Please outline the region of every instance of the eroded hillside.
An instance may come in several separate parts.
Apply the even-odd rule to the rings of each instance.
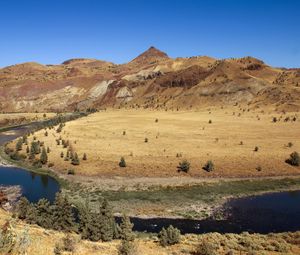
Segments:
[[[292,69],[274,68],[267,65],[262,61],[251,57],[219,60],[204,56],[174,59],[154,47],[150,47],[149,49],[128,63],[120,65],[93,59],[74,59],[68,60],[59,65],[43,65],[36,63],[25,63],[7,67],[0,69],[0,110],[5,112],[12,111],[60,111],[80,109],[112,107],[145,108],[183,110],[216,105],[224,105],[247,104],[250,108],[269,107],[274,110],[296,111],[300,110],[300,69]]]

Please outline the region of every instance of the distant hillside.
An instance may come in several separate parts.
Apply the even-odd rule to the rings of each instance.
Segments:
[[[33,62],[20,64],[0,69],[0,110],[5,112],[14,111],[24,112],[29,111],[59,111],[79,109],[113,107],[154,108],[161,109],[191,109],[210,106],[234,105],[238,104],[247,105],[251,108],[267,107],[281,111],[300,111],[300,69],[290,69],[276,68],[266,65],[263,61],[250,57],[219,60],[204,56],[172,59],[165,53],[151,46],[149,49],[128,63],[120,65],[94,59],[74,59],[68,60],[59,65],[43,65]]]

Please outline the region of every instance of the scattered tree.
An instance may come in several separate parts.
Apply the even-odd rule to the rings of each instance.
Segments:
[[[287,163],[293,166],[299,166],[300,164],[300,158],[299,153],[295,151],[296,152],[294,152],[290,154],[290,158],[286,160],[286,164]]]
[[[189,171],[190,167],[190,163],[185,159],[182,161],[181,161],[177,167],[178,172],[181,172],[182,171],[187,173]]]
[[[207,171],[208,172],[210,172],[214,170],[214,165],[212,161],[211,160],[207,161],[208,162],[204,165],[203,169]]]
[[[120,167],[126,167],[126,163],[124,157],[121,157],[119,164]]]
[[[161,245],[165,247],[166,246],[173,245],[179,243],[180,239],[180,231],[176,228],[174,228],[171,224],[167,229],[163,228],[160,232],[158,236],[159,236],[159,240]]]

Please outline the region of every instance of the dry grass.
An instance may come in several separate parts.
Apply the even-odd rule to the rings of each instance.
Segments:
[[[48,129],[48,137],[44,135],[45,129],[34,134],[39,141],[44,141],[46,146],[50,146],[49,162],[53,162],[57,171],[65,172],[71,168],[75,169],[76,174],[106,176],[164,177],[185,175],[195,177],[241,177],[294,175],[300,173],[300,168],[291,167],[284,162],[292,151],[300,151],[299,135],[300,129],[300,122],[286,122],[282,120],[276,123],[272,123],[272,116],[281,117],[277,114],[259,114],[260,121],[257,118],[258,112],[245,112],[240,116],[232,115],[233,109],[219,109],[219,110],[191,112],[181,112],[113,110],[96,113],[74,121],[68,122],[60,134]],[[87,154],[88,161],[81,161],[79,166],[72,166],[70,161],[65,161],[59,156],[62,151],[66,154],[67,149],[57,145],[56,140],[61,136],[64,140],[69,140],[73,149],[82,160],[83,153]],[[191,168],[189,174],[179,173],[176,170],[179,162],[184,158],[191,162]],[[215,170],[209,173],[201,169],[208,159],[215,163]],[[118,163],[122,155],[124,156],[127,164],[127,168],[119,168]],[[285,146],[290,142],[294,143],[292,147]],[[256,170],[257,166],[261,167],[261,171]],[[253,150],[258,145],[258,152]],[[149,142],[144,142],[146,137]],[[28,140],[32,141],[33,136]],[[213,121],[210,125],[209,120]]]
[[[0,113],[0,127],[13,125],[17,125],[31,122],[36,121],[38,121],[50,118],[55,116],[55,113]],[[46,117],[44,117],[44,114],[46,114]]]

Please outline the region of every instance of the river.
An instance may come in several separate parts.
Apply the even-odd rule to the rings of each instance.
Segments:
[[[259,233],[294,231],[300,230],[300,191],[292,191],[286,192],[274,193],[229,200],[224,206],[224,210],[227,214],[224,220],[216,220],[212,218],[203,220],[156,218],[149,219],[131,218],[131,220],[134,224],[134,230],[142,232],[159,232],[162,227],[166,227],[172,225],[180,229],[181,233],[205,233],[209,232],[232,233],[240,233],[244,231]],[[42,198],[46,198],[53,202],[56,192],[60,189],[57,181],[53,178],[46,175],[36,174],[20,168],[0,165],[0,185],[20,185],[24,196],[28,198],[30,202],[35,202]],[[22,135],[32,129],[31,124],[16,128],[12,128],[7,134],[0,133],[0,146],[10,140]]]

